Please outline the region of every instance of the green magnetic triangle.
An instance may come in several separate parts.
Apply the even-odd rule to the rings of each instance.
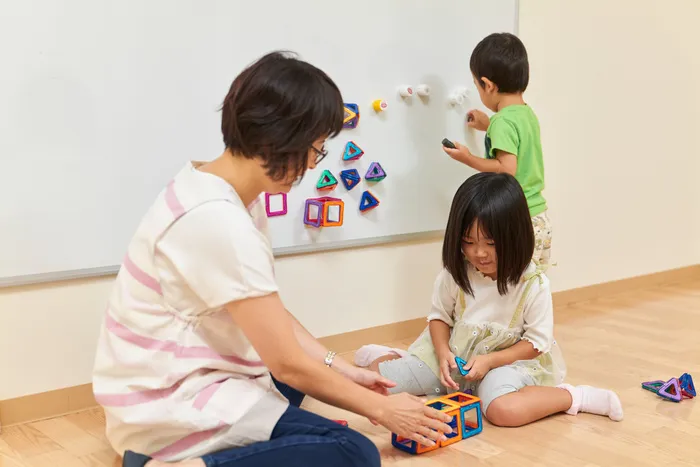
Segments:
[[[317,183],[316,188],[321,189],[327,187],[336,185],[338,182],[334,175],[330,171],[326,169],[322,173]]]

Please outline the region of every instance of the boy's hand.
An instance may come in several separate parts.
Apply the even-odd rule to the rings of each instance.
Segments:
[[[440,381],[443,386],[457,390],[459,390],[459,386],[454,381],[451,376],[452,370],[457,370],[457,365],[455,361],[455,355],[450,351],[446,350],[439,354],[438,357],[440,368]]]
[[[464,146],[457,142],[453,142],[456,148],[454,149],[443,146],[443,150],[453,159],[466,164],[467,159],[472,155],[469,149],[465,146]]]
[[[480,380],[492,369],[489,355],[480,355],[471,357],[467,363],[464,368],[470,371],[463,379],[470,381]]]
[[[490,119],[485,113],[481,111],[476,109],[471,109],[467,114],[467,123],[468,127],[476,129],[476,130],[485,131],[487,130],[490,123]]]

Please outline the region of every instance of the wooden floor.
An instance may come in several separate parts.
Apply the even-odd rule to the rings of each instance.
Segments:
[[[454,467],[472,464],[534,466],[633,466],[700,465],[700,400],[688,400],[678,403],[663,401],[657,396],[640,388],[640,382],[673,377],[689,371],[700,383],[700,282],[654,288],[578,304],[556,311],[556,336],[563,349],[569,369],[569,383],[588,384],[612,388],[621,396],[625,411],[625,420],[619,423],[611,422],[607,418],[585,415],[575,417],[558,415],[523,428],[503,429],[486,424],[482,434],[449,447],[418,457],[407,456],[391,447],[389,434],[382,427],[375,427],[366,420],[314,401],[307,402],[307,408],[332,418],[346,418],[352,427],[366,434],[379,446],[386,466]],[[104,416],[98,408],[64,417],[5,428],[0,436],[0,467],[33,466],[119,466],[116,454],[109,447],[104,436]],[[392,344],[406,346],[409,341]]]

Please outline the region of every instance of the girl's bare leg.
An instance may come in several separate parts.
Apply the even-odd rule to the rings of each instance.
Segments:
[[[621,403],[617,395],[613,391],[585,386],[574,387],[569,385],[563,385],[559,387],[527,386],[516,392],[499,397],[492,401],[487,410],[486,418],[495,425],[509,427],[515,427],[525,425],[557,413],[565,412],[571,415],[575,415],[579,412],[586,412],[608,416],[613,420],[618,421],[622,419],[623,413]]]

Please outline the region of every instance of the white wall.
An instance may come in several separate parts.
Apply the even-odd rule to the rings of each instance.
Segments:
[[[700,15],[700,2],[693,0],[624,0],[548,1],[521,0],[521,35],[529,50],[531,62],[531,86],[526,97],[540,116],[547,174],[547,192],[554,229],[555,260],[560,264],[551,274],[557,288],[564,289],[700,263],[700,199],[697,180],[700,169],[700,148],[697,137],[700,126],[700,67],[697,50],[700,40],[696,23]]]
[[[547,173],[547,193],[554,225],[554,256],[559,265],[551,273],[556,291],[700,263],[700,192],[695,181],[700,171],[700,156],[696,135],[700,128],[700,66],[696,49],[700,36],[692,31],[700,14],[700,3],[693,0],[575,0],[521,0],[521,35],[529,50],[531,62],[531,86],[526,97],[541,118]],[[286,304],[314,334],[324,336],[424,316],[440,255],[440,241],[432,241],[282,258],[276,269]],[[0,400],[89,382],[97,332],[112,278],[0,290]],[[464,51],[465,71],[470,51]],[[422,266],[409,268],[409,260]]]

